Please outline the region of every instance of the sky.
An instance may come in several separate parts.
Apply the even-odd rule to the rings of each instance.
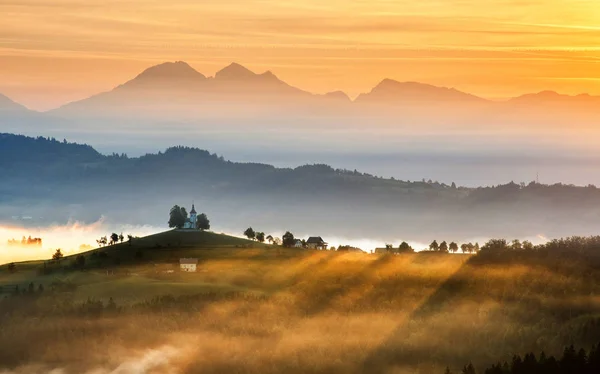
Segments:
[[[583,93],[600,94],[600,2],[595,0],[237,0],[0,0],[0,92],[32,109],[45,110],[110,89],[133,77],[147,67],[166,61],[184,60],[204,74],[211,75],[234,60],[257,72],[270,70],[290,84],[315,93],[342,90],[353,96],[368,91],[383,78],[421,82],[456,88],[488,98],[499,99],[548,89],[571,94]]]

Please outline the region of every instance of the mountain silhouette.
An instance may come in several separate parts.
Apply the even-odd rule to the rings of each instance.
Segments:
[[[133,81],[148,81],[168,79],[171,80],[204,80],[206,77],[194,69],[188,64],[182,61],[178,61],[176,62],[168,62],[148,68],[138,75]]]
[[[329,92],[324,95],[323,96],[331,100],[333,100],[341,102],[350,102],[352,101],[348,95],[345,92],[341,91],[331,91],[333,92]]]
[[[469,102],[485,102],[486,100],[482,98],[450,88],[441,87],[415,82],[400,82],[390,79],[384,79],[368,93],[359,95],[356,100],[358,102],[377,102],[381,103],[392,102],[429,102],[433,101],[452,102],[458,102],[462,101]]]
[[[572,105],[600,104],[600,97],[587,94],[571,95],[561,94],[554,91],[545,90],[540,92],[522,95],[511,99],[510,102],[519,104],[540,105],[555,104]]]
[[[32,112],[24,106],[14,101],[8,97],[2,94],[0,94],[0,112]]]
[[[274,74],[270,71],[258,74],[243,66],[234,62],[216,73],[214,79],[210,82],[212,93],[218,93],[228,95],[224,98],[230,97],[251,95],[254,100],[258,96],[267,97],[271,100],[282,101],[317,96],[308,92],[292,86],[281,80]]]
[[[53,115],[69,117],[74,115],[88,117],[125,116],[129,117],[150,115],[155,118],[162,116],[177,120],[178,117],[195,118],[205,115],[226,112],[231,114],[231,106],[251,108],[256,107],[303,105],[308,101],[318,100],[322,97],[292,86],[281,80],[270,71],[258,74],[237,63],[232,63],[216,73],[214,77],[206,77],[183,61],[164,63],[147,69],[133,79],[107,92],[98,94],[86,99],[70,103],[52,111]]]
[[[239,81],[255,79],[259,76],[253,72],[245,67],[239,64],[234,62],[219,71],[215,75],[215,80],[237,80]]]
[[[357,125],[366,118],[377,117],[377,121],[370,122],[373,126],[406,125],[458,127],[468,129],[496,126],[503,128],[534,126],[541,129],[544,124],[559,127],[577,117],[577,124],[595,124],[600,115],[600,97],[585,94],[574,96],[565,95],[550,91],[527,94],[500,102],[491,101],[456,89],[417,82],[402,82],[385,78],[369,91],[352,100],[342,91],[314,94],[288,84],[270,71],[257,73],[234,61],[211,76],[204,75],[183,61],[162,63],[148,68],[130,80],[108,91],[64,105],[45,114],[36,113],[35,121],[29,120],[30,125],[44,126],[45,121],[42,117],[50,117],[72,123],[105,125],[107,119],[125,119],[137,124],[161,122],[198,123],[201,127],[217,123],[237,125],[268,123],[284,126],[294,123],[312,124],[317,127],[331,124],[338,127],[353,122]],[[20,116],[27,117],[30,111],[4,96],[0,96],[0,110],[5,114],[0,120],[18,125]],[[5,115],[9,109],[14,115]]]

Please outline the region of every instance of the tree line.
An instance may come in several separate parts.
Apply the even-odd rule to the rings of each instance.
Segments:
[[[511,362],[499,362],[490,366],[484,370],[483,374],[596,374],[600,373],[600,344],[592,347],[588,353],[585,349],[576,350],[573,345],[566,347],[561,357],[547,356],[543,351],[538,357],[533,353],[528,353],[523,356],[517,355],[513,356]],[[473,365],[470,363],[461,370],[461,374],[477,374]],[[445,372],[447,374],[452,374],[448,367]]]
[[[428,249],[431,251],[442,252],[449,253],[447,252],[456,253],[459,251],[459,245],[455,242],[451,242],[448,244],[445,240],[439,243],[435,240],[429,245]],[[480,248],[478,243],[472,244],[474,243],[465,243],[460,246],[460,250],[464,253],[475,253],[479,252]]]

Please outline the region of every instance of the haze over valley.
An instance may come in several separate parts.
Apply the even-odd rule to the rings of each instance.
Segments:
[[[289,85],[270,72],[254,73],[236,62],[207,77],[182,61],[153,66],[112,90],[44,112],[33,112],[4,96],[0,101],[2,131],[36,136],[47,136],[91,144],[103,153],[126,153],[132,157],[157,152],[176,144],[207,149],[240,162],[261,162],[283,167],[295,167],[308,163],[326,163],[336,168],[355,169],[381,176],[412,180],[428,179],[474,187],[510,182],[528,182],[537,178],[546,183],[570,183],[581,185],[600,182],[598,168],[600,157],[592,140],[598,134],[597,121],[600,117],[600,97],[587,95],[569,96],[547,91],[500,101],[486,99],[456,90],[420,83],[402,82],[384,79],[370,91],[351,99],[341,91],[319,96]]]
[[[363,245],[367,251],[388,242],[408,241],[418,249],[426,248],[432,236],[461,241],[484,241],[492,237],[505,236],[541,243],[551,238],[573,235],[592,235],[600,223],[600,190],[593,186],[547,185],[535,181],[519,184],[511,182],[496,186],[474,188],[431,180],[409,180],[385,178],[352,169],[336,169],[324,164],[309,164],[292,168],[278,168],[268,164],[231,162],[222,156],[200,149],[177,146],[155,154],[133,157],[122,154],[103,155],[90,146],[40,137],[35,138],[3,133],[0,137],[0,166],[5,170],[0,186],[3,198],[0,215],[5,225],[19,223],[13,217],[31,217],[31,226],[93,225],[101,221],[104,230],[122,231],[128,228],[147,233],[165,228],[167,211],[174,204],[189,205],[193,202],[209,215],[220,232],[239,235],[248,224],[281,236],[287,229],[304,236],[322,235],[335,245],[346,244]],[[83,242],[62,246],[73,252],[79,244],[93,244],[100,229]]]
[[[169,0],[0,0],[0,374],[600,374],[600,57],[599,0],[233,0],[211,1]]]

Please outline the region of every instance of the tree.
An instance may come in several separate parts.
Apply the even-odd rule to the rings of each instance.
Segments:
[[[481,249],[484,251],[503,251],[509,248],[507,241],[504,239],[490,239],[489,241],[485,243],[483,247]]]
[[[282,241],[280,238],[276,237],[274,238],[273,239],[273,244],[278,246],[281,245]]]
[[[453,253],[459,252],[458,251],[458,246],[456,242],[451,242],[449,246],[449,250]]]
[[[265,240],[265,233],[263,232],[257,232],[256,235],[256,240],[260,242],[261,243],[263,243]]]
[[[295,239],[293,234],[289,231],[288,231],[283,235],[282,240],[282,242],[284,247],[291,247],[295,245]]]
[[[463,253],[467,253],[469,251],[469,247],[468,244],[465,243],[460,246],[462,247],[460,247]]]
[[[391,244],[385,244],[385,248],[388,249],[392,249],[393,247],[393,245]]]
[[[110,244],[112,245],[118,243],[119,237],[119,235],[115,233],[112,233],[110,237],[111,238],[111,242]]]
[[[54,254],[53,253],[52,259],[56,261],[60,261],[64,256],[60,248],[58,250],[57,248]]]
[[[268,235],[266,238],[267,241],[271,244],[273,243],[274,239],[272,235]]]
[[[133,238],[133,236],[131,235],[127,235],[128,241],[129,246],[131,246]]]
[[[406,242],[404,241],[399,245],[398,250],[399,248],[399,252],[414,252],[414,249]]]
[[[476,374],[475,371],[474,367],[473,367],[472,363],[467,364],[469,365],[464,366],[463,371],[462,369],[462,374]]]
[[[123,243],[125,237],[124,236],[122,232],[118,237],[118,238],[121,244],[122,243]]]
[[[440,243],[439,247],[439,251],[444,252],[448,252],[448,245],[446,241],[442,241],[444,242]]]
[[[532,251],[534,249],[534,245],[529,241],[526,240],[522,242],[522,249],[528,251]]]
[[[414,250],[407,242],[403,241],[399,246],[398,248],[399,252],[414,252]]]
[[[252,228],[251,226],[244,231],[244,235],[249,239],[254,240],[256,237],[256,233]]]
[[[429,245],[429,249],[432,251],[437,251],[439,250],[439,246],[436,240],[435,240]]]
[[[98,247],[106,246],[108,242],[107,237],[105,236],[102,237],[96,240]]]
[[[168,224],[170,228],[175,228],[179,229],[183,228],[187,219],[187,212],[184,208],[174,204],[170,211]]]
[[[516,239],[511,242],[510,247],[513,250],[520,250],[522,249],[522,245],[520,241],[517,239]]]
[[[210,222],[206,214],[205,213],[201,213],[198,217],[197,215],[197,229],[202,230],[209,230],[210,228]]]

